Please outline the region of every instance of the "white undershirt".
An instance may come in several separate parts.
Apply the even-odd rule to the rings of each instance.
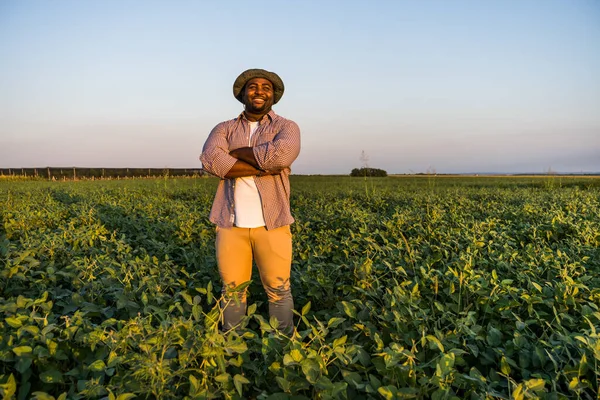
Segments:
[[[254,228],[266,225],[262,210],[262,205],[259,193],[253,176],[247,177],[236,178],[235,182],[234,197],[235,221],[235,226],[245,228]],[[251,146],[251,138],[258,127],[258,121],[254,122],[249,122],[250,128],[250,134],[248,140],[248,146]]]

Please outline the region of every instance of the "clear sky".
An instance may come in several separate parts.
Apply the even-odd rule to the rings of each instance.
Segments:
[[[78,166],[83,167],[200,167],[198,156],[209,131],[219,122],[236,116],[243,110],[230,89],[238,74],[248,68],[263,68],[279,73],[287,89],[274,111],[299,123],[302,134],[302,152],[291,170],[300,174],[348,174],[352,168],[362,166],[361,153],[366,152],[369,166],[395,173],[435,171],[439,173],[476,172],[600,172],[600,0],[514,0],[264,1],[87,1],[5,0],[0,1],[0,167]]]

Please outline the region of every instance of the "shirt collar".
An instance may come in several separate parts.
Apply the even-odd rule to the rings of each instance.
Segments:
[[[262,119],[258,121],[260,125],[261,124],[262,124],[268,121],[268,120],[273,121],[277,116],[277,114],[271,109],[268,113],[264,115]],[[243,112],[241,112],[237,118],[238,122],[240,120],[245,120],[249,122],[245,117]]]

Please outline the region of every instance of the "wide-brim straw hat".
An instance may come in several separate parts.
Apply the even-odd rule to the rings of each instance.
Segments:
[[[243,103],[244,87],[249,80],[256,78],[263,78],[269,80],[273,86],[273,101],[275,105],[281,98],[284,92],[284,84],[280,77],[276,73],[264,70],[265,69],[248,69],[240,74],[235,81],[233,87],[233,91],[234,97]]]

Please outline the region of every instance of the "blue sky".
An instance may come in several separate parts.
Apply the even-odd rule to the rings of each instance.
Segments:
[[[199,167],[198,155],[211,128],[219,122],[237,116],[242,108],[230,91],[237,74],[248,68],[264,68],[279,73],[287,89],[274,111],[299,123],[302,134],[302,152],[291,170],[301,174],[345,174],[362,165],[361,154],[364,150],[370,166],[396,173],[435,171],[441,173],[474,172],[600,172],[600,2],[596,0],[382,1],[266,1],[255,3],[236,1],[27,1],[3,0],[0,9],[0,167],[78,166],[83,167]]]

